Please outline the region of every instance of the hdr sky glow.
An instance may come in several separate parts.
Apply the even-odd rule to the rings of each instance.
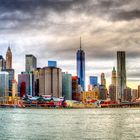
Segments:
[[[116,50],[125,50],[127,53],[127,72],[128,84],[135,88],[140,82],[140,0],[0,0],[0,52],[4,57],[8,45],[10,42],[13,54],[13,68],[15,68],[17,73],[19,73],[25,69],[25,54],[34,54],[38,60],[38,67],[46,66],[48,60],[58,60],[58,66],[69,73],[76,74],[76,63],[75,59],[77,50],[79,47],[79,38],[82,37],[82,47],[85,51],[86,55],[86,67],[87,83],[89,75],[96,75],[100,76],[101,71],[105,73],[107,78],[107,82],[110,83],[110,79],[112,67],[116,65]]]

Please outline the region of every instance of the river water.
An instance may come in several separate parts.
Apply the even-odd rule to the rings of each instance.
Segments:
[[[140,140],[140,108],[135,108],[131,109],[127,108],[117,108],[115,109],[0,109],[0,140],[57,140]]]

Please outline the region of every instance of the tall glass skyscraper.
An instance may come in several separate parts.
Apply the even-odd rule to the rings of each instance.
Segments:
[[[37,65],[37,60],[35,56],[33,55],[29,55],[31,54],[27,55],[26,54],[26,58],[25,62],[26,60],[25,65],[25,69],[26,67],[25,71],[27,72],[31,72],[36,69]]]
[[[82,88],[82,91],[86,90],[85,89],[85,53],[82,49],[81,44],[81,37],[80,39],[80,48],[77,52],[77,72],[78,80],[79,78],[78,84],[80,84]]]
[[[126,68],[125,55],[125,51],[118,51],[117,54],[117,99],[121,101],[125,100],[124,99],[124,89],[126,89]]]

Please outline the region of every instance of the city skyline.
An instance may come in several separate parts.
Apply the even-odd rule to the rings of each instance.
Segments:
[[[101,0],[95,1],[89,0],[65,1],[61,1],[57,2],[53,0],[46,1],[42,0],[34,2],[32,0],[28,1],[24,0],[18,2],[18,0],[14,2],[15,6],[8,0],[6,2],[0,1],[1,12],[0,17],[1,21],[0,26],[1,30],[0,37],[0,53],[5,59],[5,53],[10,42],[13,55],[13,68],[16,69],[16,74],[17,74],[24,70],[25,58],[25,54],[32,54],[36,56],[38,60],[38,66],[41,67],[47,64],[47,60],[58,60],[58,67],[62,68],[63,70],[76,75],[76,63],[75,59],[76,57],[75,53],[79,47],[79,36],[82,36],[82,47],[86,54],[86,83],[87,85],[89,75],[96,75],[99,77],[102,72],[105,73],[107,82],[109,85],[111,82],[110,78],[111,76],[112,67],[116,65],[116,52],[120,50],[126,51],[127,59],[126,67],[127,71],[128,85],[133,83],[137,86],[140,80],[140,76],[139,72],[140,68],[139,59],[140,61],[139,35],[140,37],[139,28],[140,25],[139,20],[140,16],[139,9],[139,0],[130,1],[132,0],[126,0],[122,1],[118,0]],[[71,65],[67,66],[71,61]]]

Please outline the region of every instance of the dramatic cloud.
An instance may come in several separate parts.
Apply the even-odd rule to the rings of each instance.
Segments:
[[[100,72],[105,72],[108,82],[110,84],[110,79],[112,67],[116,65],[116,50],[125,50],[127,53],[127,67],[128,83],[132,83],[139,84],[140,80],[140,62],[139,64],[140,58],[140,4],[140,0],[0,0],[0,53],[4,55],[10,42],[13,51],[14,67],[17,73],[24,70],[25,58],[25,54],[34,54],[38,59],[38,66],[42,67],[46,65],[48,60],[58,60],[58,66],[62,68],[64,72],[65,70],[73,74],[76,74],[76,52],[79,47],[79,39],[82,35],[82,47],[86,53],[86,66],[87,84],[88,82],[88,75],[96,75],[100,76]]]

